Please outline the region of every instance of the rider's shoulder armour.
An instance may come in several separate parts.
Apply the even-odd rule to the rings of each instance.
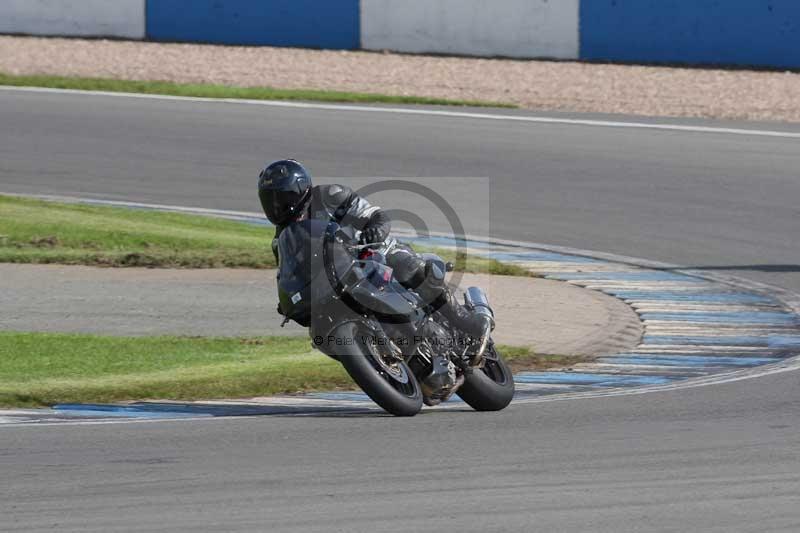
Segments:
[[[320,186],[321,198],[326,207],[334,211],[338,209],[347,208],[352,198],[353,191],[348,187],[336,184]]]
[[[322,185],[318,187],[318,195],[315,195],[320,203],[319,207],[323,208],[329,216],[340,219],[351,209],[353,200],[353,191],[348,187],[336,184]]]

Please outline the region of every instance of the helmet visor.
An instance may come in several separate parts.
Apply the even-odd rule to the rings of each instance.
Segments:
[[[260,197],[265,214],[272,223],[278,225],[286,223],[295,216],[304,195],[295,191],[267,191],[261,192]]]

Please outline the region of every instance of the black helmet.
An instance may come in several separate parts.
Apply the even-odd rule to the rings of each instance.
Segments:
[[[258,184],[260,202],[267,218],[275,225],[285,224],[297,216],[312,187],[311,176],[301,164],[294,160],[279,160],[269,165],[260,173]]]

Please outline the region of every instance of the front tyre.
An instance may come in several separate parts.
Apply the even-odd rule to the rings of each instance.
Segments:
[[[509,405],[513,398],[514,392],[514,384],[513,375],[511,370],[492,344],[486,349],[486,359],[482,368],[475,368],[473,372],[466,377],[463,385],[458,389],[457,394],[469,405],[477,411],[500,411]]]
[[[382,356],[380,347],[369,341],[373,336],[372,332],[362,325],[354,322],[339,325],[331,334],[338,339],[351,339],[355,342],[346,343],[335,347],[336,354],[347,372],[359,386],[370,398],[387,412],[396,416],[413,416],[421,410],[423,403],[423,396],[418,382],[405,362]]]

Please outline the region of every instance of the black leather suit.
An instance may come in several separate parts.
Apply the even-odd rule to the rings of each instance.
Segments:
[[[405,287],[416,291],[426,300],[434,303],[445,316],[458,327],[468,333],[475,335],[482,333],[484,323],[456,301],[442,279],[432,278],[425,261],[409,247],[404,245],[397,245],[386,255],[386,263],[393,269],[395,279]],[[385,212],[358,195],[349,188],[341,185],[313,186],[310,197],[297,220],[311,219],[332,220],[344,227],[349,226],[360,232],[368,228],[379,228],[384,238],[389,236],[391,229],[391,222]],[[277,257],[276,241],[284,226],[277,226],[273,250]]]

